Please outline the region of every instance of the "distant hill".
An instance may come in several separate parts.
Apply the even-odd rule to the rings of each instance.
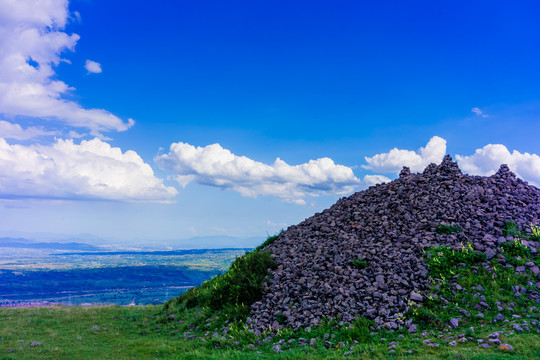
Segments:
[[[83,243],[71,242],[67,243],[51,242],[40,242],[26,239],[22,238],[14,238],[4,237],[0,239],[0,248],[14,248],[37,249],[66,250],[79,251],[95,251],[102,250],[102,248],[87,244]]]

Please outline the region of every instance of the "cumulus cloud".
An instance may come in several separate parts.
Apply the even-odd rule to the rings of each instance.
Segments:
[[[273,164],[267,164],[255,161],[244,156],[238,156],[225,149],[218,144],[209,145],[205,147],[195,147],[185,143],[179,142],[171,144],[169,153],[156,157],[155,161],[163,169],[171,171],[175,174],[175,178],[180,185],[185,186],[192,182],[233,190],[247,197],[268,196],[275,196],[287,202],[304,204],[306,196],[315,196],[329,194],[343,194],[351,192],[361,181],[354,176],[351,168],[341,165],[337,165],[329,158],[322,158],[298,165],[292,166],[277,158]]]
[[[368,186],[372,186],[378,184],[379,184],[385,183],[393,181],[391,179],[385,176],[381,175],[365,175],[363,179],[363,183]]]
[[[364,157],[368,165],[362,165],[363,168],[384,173],[397,173],[401,170],[403,166],[408,166],[412,172],[419,172],[423,171],[425,167],[431,163],[440,163],[446,153],[446,140],[438,136],[434,136],[429,141],[425,147],[421,147],[418,151],[402,150],[395,148],[386,153],[378,154],[372,157]]]
[[[156,178],[150,166],[144,162],[135,151],[122,152],[120,148],[115,148],[97,138],[76,144],[71,140],[57,140],[52,146],[36,145],[31,146],[11,145],[4,139],[0,139],[0,198],[7,199],[34,198],[82,200],[87,199],[98,199],[128,201],[170,201],[178,192],[172,187],[166,187],[160,179]]]
[[[475,107],[470,110],[478,116],[485,117],[483,118],[488,117],[488,115],[483,113],[483,112],[480,108],[476,107]]]
[[[540,186],[540,158],[537,154],[521,153],[515,150],[511,153],[503,144],[489,144],[480,149],[477,149],[473,155],[469,156],[456,155],[456,159],[461,169],[469,174],[486,176],[491,175],[497,171],[501,164],[507,164],[514,173],[521,178],[536,186]]]
[[[101,64],[97,62],[89,60],[86,60],[85,67],[85,68],[88,72],[89,73],[101,73],[102,71]]]
[[[47,131],[42,128],[38,127],[30,127],[23,129],[19,124],[15,124],[8,122],[0,120],[0,138],[22,140],[27,140],[42,136],[55,135],[59,134],[55,131]]]
[[[104,109],[86,109],[76,102],[64,97],[75,90],[56,78],[55,67],[63,60],[61,56],[64,51],[72,51],[80,37],[76,34],[67,34],[64,30],[68,17],[68,0],[58,0],[38,1],[34,0],[0,0],[0,62],[0,113],[12,116],[23,116],[59,120],[71,126],[88,128],[94,136],[104,131],[124,131],[135,123],[131,118],[126,122]]]

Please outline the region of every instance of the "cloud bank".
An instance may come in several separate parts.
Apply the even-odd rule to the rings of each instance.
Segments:
[[[93,199],[129,201],[168,201],[177,195],[177,190],[172,187],[166,187],[161,180],[155,177],[152,169],[133,151],[123,152],[96,138],[76,144],[71,140],[58,140],[51,146],[36,145],[32,146],[11,145],[0,137],[0,198],[9,199],[34,198],[79,200]]]
[[[47,131],[40,127],[30,127],[23,129],[19,124],[15,124],[8,122],[0,120],[0,138],[12,139],[21,140],[27,140],[38,137],[43,136],[53,135],[57,135],[58,133],[54,131]]]
[[[195,147],[185,143],[180,142],[171,144],[169,153],[156,157],[155,161],[161,168],[173,172],[176,180],[180,185],[185,186],[192,182],[233,190],[246,197],[273,196],[292,203],[305,204],[305,197],[332,194],[345,194],[353,191],[360,182],[354,175],[351,168],[341,165],[337,165],[329,158],[322,158],[298,165],[291,166],[277,157],[273,164],[267,164],[255,161],[244,156],[238,156],[225,149],[218,144],[209,145],[205,147]]]
[[[372,157],[365,157],[367,164],[361,166],[366,169],[384,173],[399,173],[403,166],[408,166],[412,172],[419,172],[423,171],[425,167],[431,163],[440,163],[446,153],[446,140],[438,136],[434,136],[429,141],[425,147],[421,147],[418,151],[402,150],[395,148],[386,153],[378,154]]]
[[[76,34],[68,34],[64,31],[68,18],[68,0],[58,0],[38,1],[32,0],[0,0],[0,113],[5,115],[31,117],[61,121],[71,126],[86,128],[95,136],[105,131],[125,131],[135,123],[131,118],[126,122],[104,109],[86,109],[74,101],[64,98],[74,90],[62,81],[56,79],[55,67],[62,61],[61,54],[66,51],[72,51],[80,37]]]
[[[456,155],[456,159],[461,169],[470,174],[487,176],[491,175],[497,171],[501,164],[507,164],[512,171],[518,176],[536,186],[540,188],[540,156],[535,154],[521,153],[515,150],[511,153],[503,144],[489,144],[480,149],[477,149],[473,155],[469,156]]]

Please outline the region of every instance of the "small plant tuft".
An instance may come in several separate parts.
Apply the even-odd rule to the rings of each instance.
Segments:
[[[282,325],[286,323],[287,321],[287,316],[281,313],[277,313],[275,317],[277,322]]]
[[[441,224],[436,228],[436,232],[439,234],[444,234],[461,233],[463,230],[458,226],[453,226]]]
[[[361,270],[367,267],[368,265],[364,258],[357,258],[359,259],[355,259],[351,262],[351,266],[356,269]]]

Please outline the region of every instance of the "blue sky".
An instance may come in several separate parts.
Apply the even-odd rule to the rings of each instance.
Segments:
[[[538,2],[460,1],[444,3],[428,1],[333,2],[325,1],[77,1],[55,0],[45,4],[29,0],[0,0],[0,124],[0,228],[5,232],[46,232],[62,234],[92,234],[106,239],[155,241],[199,235],[266,236],[328,207],[340,197],[393,178],[404,164],[416,171],[450,153],[467,173],[489,175],[503,162],[528,182],[540,186],[540,147],[537,140],[540,115],[540,24],[535,16],[540,9]]]

